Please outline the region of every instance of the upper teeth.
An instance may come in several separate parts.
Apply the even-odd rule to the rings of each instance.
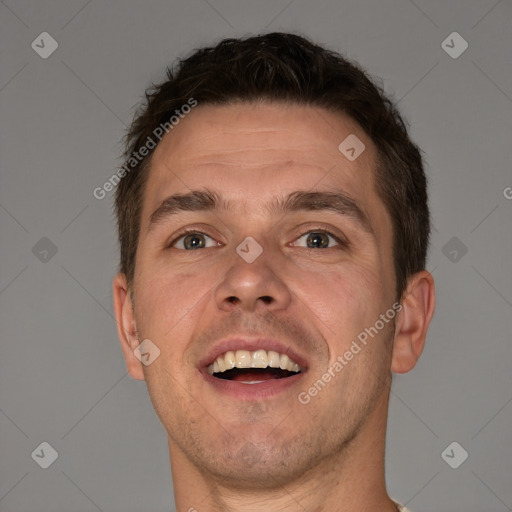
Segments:
[[[219,373],[235,368],[264,368],[268,367],[297,372],[301,371],[301,367],[286,355],[273,351],[266,351],[261,349],[252,352],[245,350],[229,351],[219,356],[213,363],[208,366],[207,370],[209,374]]]

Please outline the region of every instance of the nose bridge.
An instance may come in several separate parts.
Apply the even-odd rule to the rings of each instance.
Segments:
[[[215,292],[215,297],[218,307],[222,309],[230,309],[237,307],[249,310],[253,310],[263,304],[270,308],[278,309],[285,308],[289,303],[291,298],[289,289],[280,275],[277,262],[272,260],[278,256],[269,249],[262,246],[251,237],[247,237],[237,248],[230,261],[224,275]]]

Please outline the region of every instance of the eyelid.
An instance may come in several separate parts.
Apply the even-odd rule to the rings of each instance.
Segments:
[[[298,240],[304,236],[311,233],[323,233],[330,236],[337,242],[339,246],[346,248],[349,246],[349,242],[344,236],[336,234],[326,228],[318,227],[313,227],[306,230],[302,232],[299,236],[294,238],[293,244]],[[310,247],[305,249],[311,249]],[[311,250],[317,250],[316,248]]]
[[[214,237],[210,235],[200,228],[189,227],[184,229],[180,231],[176,234],[172,236],[172,240],[171,240],[165,244],[165,248],[170,248],[174,247],[177,242],[182,238],[189,234],[200,234],[209,238],[215,241],[219,246],[220,244]],[[181,250],[183,249],[178,249]]]
[[[300,233],[302,234],[295,236],[292,244],[304,236],[310,233],[324,233],[330,236],[342,247],[348,247],[350,242],[342,235],[336,234],[327,228],[319,227],[309,227]],[[179,240],[189,234],[201,234],[217,242],[217,245],[222,245],[215,238],[204,231],[203,229],[195,227],[191,227],[183,229],[173,236],[171,241],[164,244],[168,248],[174,247]]]

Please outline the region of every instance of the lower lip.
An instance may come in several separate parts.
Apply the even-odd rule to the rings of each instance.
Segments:
[[[200,372],[207,383],[213,386],[215,390],[225,395],[241,400],[256,400],[274,397],[292,387],[300,381],[303,376],[303,372],[289,377],[278,379],[270,379],[265,381],[252,384],[247,384],[242,382],[216,378],[211,375],[205,370]]]

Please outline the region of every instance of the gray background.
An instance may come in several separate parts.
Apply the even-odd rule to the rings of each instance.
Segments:
[[[391,397],[386,467],[389,493],[416,512],[444,511],[487,512],[512,510],[510,425],[512,417],[511,347],[512,307],[512,201],[504,196],[512,185],[511,159],[512,107],[511,38],[512,2],[506,0],[454,1],[399,0],[345,1],[269,0],[254,2],[236,0],[146,1],[42,1],[6,0],[1,3],[1,149],[2,183],[0,191],[1,262],[0,285],[1,348],[0,357],[0,509],[4,512],[173,511],[171,479],[165,432],[154,412],[144,384],[128,377],[113,321],[111,281],[116,269],[117,249],[110,195],[100,202],[91,195],[119,166],[120,139],[147,84],[163,77],[164,68],[178,56],[222,38],[278,30],[302,33],[357,60],[375,76],[380,76],[411,125],[411,134],[427,155],[434,232],[428,266],[437,281],[437,310],[422,358],[412,373],[395,376]],[[30,46],[42,31],[48,31],[60,46],[48,59],[41,58]],[[440,455],[452,441],[457,441],[470,455],[458,469],[452,469]],[[30,455],[45,440],[59,453],[56,462],[43,470]],[[469,48],[455,60],[440,45],[455,30],[469,43]],[[47,239],[51,240],[58,251],[53,256]]]

